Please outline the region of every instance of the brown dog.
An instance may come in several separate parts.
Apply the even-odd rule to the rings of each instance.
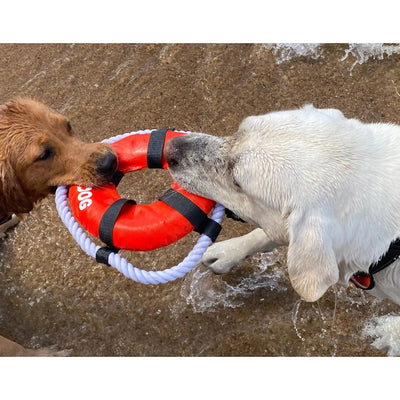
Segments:
[[[66,185],[77,184],[85,186],[99,186],[109,181],[115,172],[117,165],[117,159],[115,154],[107,144],[99,143],[85,143],[74,136],[70,123],[64,116],[55,112],[43,104],[33,100],[24,98],[19,98],[0,106],[0,223],[0,238],[6,229],[13,225],[18,221],[15,216],[11,218],[12,213],[26,213],[32,210],[35,203],[50,193],[59,185]],[[27,355],[50,355],[49,350],[29,350],[0,336],[0,356]]]

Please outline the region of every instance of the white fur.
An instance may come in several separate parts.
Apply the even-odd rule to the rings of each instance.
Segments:
[[[288,245],[288,271],[292,285],[302,298],[308,301],[314,301],[321,297],[329,287],[339,281],[346,283],[354,272],[361,270],[365,271],[386,252],[391,241],[400,236],[400,127],[392,124],[367,124],[355,119],[347,119],[340,111],[331,109],[320,110],[308,105],[298,110],[276,112],[246,118],[232,137],[220,138],[199,134],[173,139],[167,143],[166,154],[173,177],[187,189],[223,204],[242,218],[260,228],[243,237],[213,244],[201,261],[216,273],[225,273],[254,252],[270,250],[279,245]],[[400,260],[376,275],[376,288],[370,292],[380,297],[387,297],[400,305]]]

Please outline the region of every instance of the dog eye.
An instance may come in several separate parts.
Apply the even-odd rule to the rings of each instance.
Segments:
[[[54,150],[51,148],[45,148],[42,153],[41,153],[39,157],[37,157],[36,161],[42,161],[47,160],[53,157],[54,155]]]
[[[67,121],[67,128],[68,132],[72,133],[70,132],[72,132],[72,127],[69,121]]]
[[[227,168],[228,172],[231,176],[233,185],[234,185],[236,189],[240,191],[242,190],[241,186],[236,179],[234,171],[234,166],[235,168],[236,161],[231,159],[231,160],[228,161],[228,165]]]
[[[240,185],[237,181],[233,176],[233,183],[236,189],[240,191],[242,191],[241,185]]]

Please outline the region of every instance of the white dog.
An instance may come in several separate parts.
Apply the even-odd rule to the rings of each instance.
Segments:
[[[305,301],[317,301],[329,287],[339,281],[346,284],[356,271],[366,271],[386,253],[391,243],[400,236],[400,127],[392,124],[366,124],[354,119],[347,119],[340,111],[332,109],[317,109],[308,105],[299,110],[275,112],[260,116],[249,117],[244,120],[235,134],[229,137],[218,137],[202,134],[193,134],[172,139],[166,145],[165,154],[172,176],[187,190],[212,199],[224,205],[244,220],[259,228],[244,236],[213,244],[201,261],[216,273],[225,273],[255,252],[269,251],[280,245],[288,245],[288,272],[293,287]],[[371,293],[382,298],[387,297],[400,305],[400,259],[374,275],[375,285]]]

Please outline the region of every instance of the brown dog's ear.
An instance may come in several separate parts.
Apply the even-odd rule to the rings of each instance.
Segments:
[[[0,210],[1,214],[12,213],[10,212],[19,213],[23,213],[31,211],[33,207],[33,203],[25,194],[18,178],[15,173],[14,170],[8,160],[0,159]]]

